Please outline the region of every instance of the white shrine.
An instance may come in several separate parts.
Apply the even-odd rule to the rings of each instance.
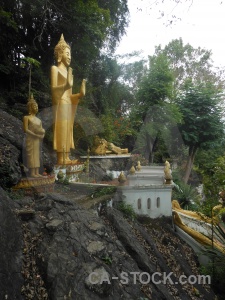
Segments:
[[[151,218],[157,218],[163,216],[172,216],[172,209],[171,198],[173,185],[171,179],[168,184],[166,181],[164,172],[165,168],[164,166],[142,166],[140,170],[131,175],[126,176],[128,180],[128,185],[124,186],[120,186],[119,188],[123,196],[123,201],[127,204],[131,205],[136,213],[140,215],[147,215]]]

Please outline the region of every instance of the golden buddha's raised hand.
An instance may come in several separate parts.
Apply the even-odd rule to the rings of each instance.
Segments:
[[[80,95],[81,97],[85,96],[86,90],[86,84],[87,80],[85,79],[83,79],[82,82],[80,90]]]
[[[71,88],[73,85],[73,76],[72,71],[73,71],[71,67],[68,68],[67,77],[67,84],[68,88]]]

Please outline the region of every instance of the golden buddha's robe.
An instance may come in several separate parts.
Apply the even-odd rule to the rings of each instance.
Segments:
[[[28,168],[39,168],[40,166],[40,138],[32,135],[28,133],[26,133],[26,163]],[[36,134],[43,134],[44,131],[42,127],[42,123],[40,119],[36,117],[30,118],[28,116],[28,129],[32,132]]]
[[[59,152],[70,152],[70,148],[74,148],[73,129],[74,120],[77,108],[79,101],[79,94],[72,94],[72,88],[66,89],[64,87],[67,81],[67,71],[62,70],[55,66],[53,66],[51,70],[52,76],[51,74],[52,82],[51,86],[52,88],[53,114],[54,121],[53,138],[53,149]]]

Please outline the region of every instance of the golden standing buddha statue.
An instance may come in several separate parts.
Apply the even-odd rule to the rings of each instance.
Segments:
[[[71,60],[71,53],[70,46],[66,43],[62,34],[60,39],[54,50],[55,58],[57,62],[57,66],[52,66],[51,71],[51,86],[52,98],[53,110],[54,126],[53,149],[57,151],[57,164],[69,164],[73,162],[69,159],[70,149],[74,149],[73,128],[75,116],[79,99],[85,95],[85,90],[86,80],[83,80],[81,86],[80,93],[72,94],[73,81],[72,68],[69,67]]]
[[[26,165],[29,170],[30,176],[31,177],[41,177],[43,176],[39,173],[40,163],[40,143],[42,139],[43,139],[45,134],[45,130],[42,127],[42,123],[40,119],[36,117],[36,115],[38,111],[38,106],[36,101],[34,99],[32,94],[27,104],[28,108],[28,112],[29,114],[28,116],[24,116],[23,121],[24,132],[26,133]]]

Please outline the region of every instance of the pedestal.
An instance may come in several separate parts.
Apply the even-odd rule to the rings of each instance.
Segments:
[[[60,170],[64,173],[64,180],[67,176],[69,181],[70,182],[74,182],[78,181],[79,177],[79,173],[83,172],[84,168],[84,163],[75,163],[77,164],[63,165],[55,165],[54,168],[55,179],[58,180],[57,176]]]
[[[13,188],[14,191],[23,190],[27,196],[28,195],[32,194],[35,192],[39,193],[42,192],[46,193],[47,192],[52,192],[54,188],[55,176],[56,175],[52,175],[50,176],[38,177],[32,178],[34,177],[26,177],[21,179],[19,183],[15,186]]]
[[[89,158],[89,162],[93,164],[101,167],[102,169],[112,171],[123,171],[127,168],[131,155],[130,153],[126,154],[120,154],[100,155],[96,156],[98,155],[83,156],[79,157],[85,161]]]

